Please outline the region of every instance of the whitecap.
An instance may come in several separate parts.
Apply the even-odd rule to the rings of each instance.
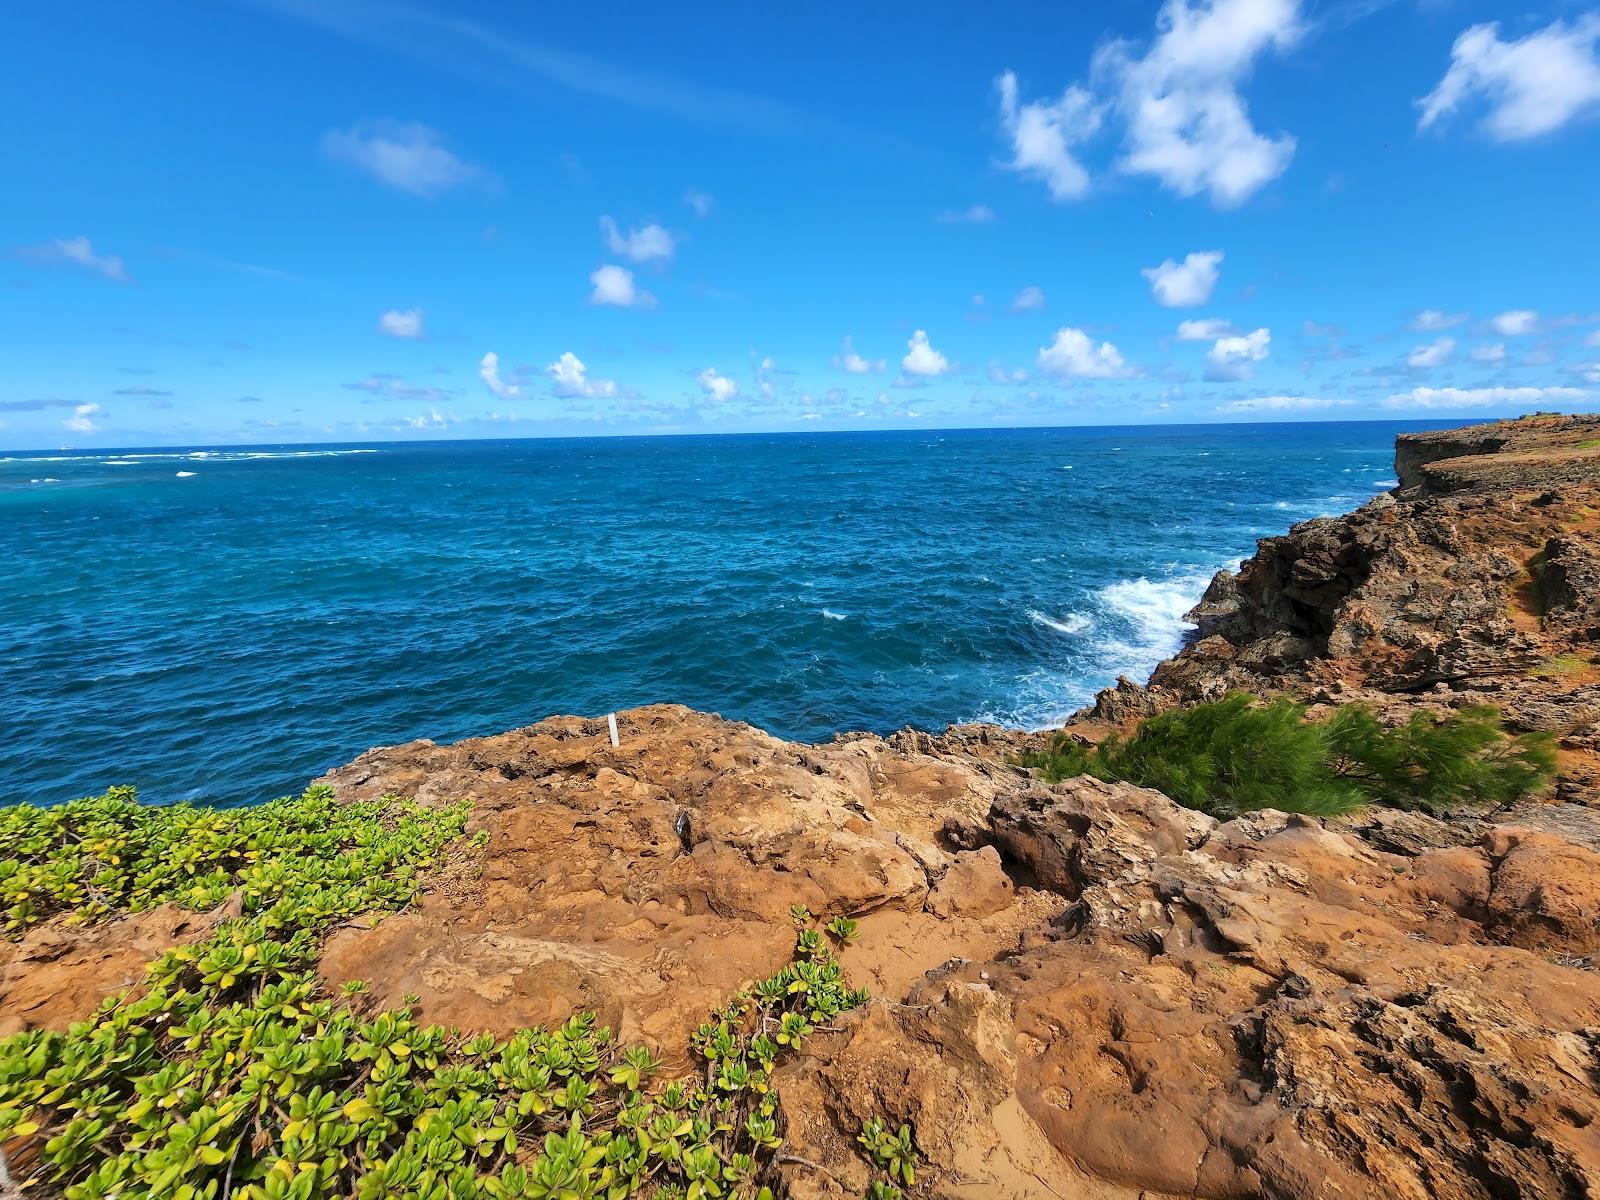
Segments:
[[[1068,613],[1063,620],[1054,619],[1035,609],[1029,609],[1027,614],[1031,620],[1038,624],[1064,634],[1078,634],[1093,628],[1093,620],[1088,616],[1074,612]]]
[[[138,465],[136,462],[125,459],[115,459],[111,460],[102,460],[102,465],[122,466],[133,465]]]
[[[826,608],[824,608],[820,611],[822,616],[826,619],[838,621],[842,621],[846,619],[849,614],[836,612]]]
[[[1400,486],[1398,479],[1387,479],[1375,481],[1373,485],[1374,489],[1381,490]]]
[[[194,477],[196,473],[191,471],[179,471],[175,473],[177,478],[187,478]]]

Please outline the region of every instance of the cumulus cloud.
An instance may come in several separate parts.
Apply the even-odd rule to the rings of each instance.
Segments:
[[[76,433],[89,433],[96,432],[99,428],[95,423],[92,418],[101,412],[99,405],[94,403],[81,403],[74,407],[73,415],[63,420],[62,425],[65,430]]]
[[[669,260],[675,252],[676,244],[674,236],[661,225],[653,223],[623,231],[610,216],[601,216],[600,223],[603,239],[611,251],[637,263]]]
[[[1235,335],[1219,338],[1207,354],[1206,378],[1215,381],[1233,381],[1252,378],[1253,364],[1267,358],[1269,354],[1270,329],[1259,328],[1246,335]]]
[[[1485,387],[1468,389],[1419,387],[1392,395],[1383,402],[1386,408],[1448,409],[1497,405],[1526,407],[1547,403],[1578,402],[1591,394],[1582,389],[1563,387]]]
[[[716,402],[722,402],[730,399],[738,394],[739,388],[735,381],[719,374],[714,367],[708,367],[699,373],[696,378],[706,396]]]
[[[949,364],[944,355],[932,347],[924,330],[915,330],[908,344],[908,352],[902,359],[901,366],[906,375],[924,378],[938,377],[948,372]]]
[[[655,306],[656,300],[650,292],[636,287],[633,273],[625,268],[614,265],[603,265],[591,274],[590,280],[593,287],[590,304],[623,307],[635,307],[650,308]]]
[[[1141,273],[1151,284],[1152,295],[1159,304],[1168,307],[1195,307],[1208,302],[1218,280],[1220,264],[1224,256],[1221,251],[1202,251],[1188,254],[1181,264],[1169,258],[1156,267],[1142,269]]]
[[[520,395],[520,387],[501,378],[498,355],[492,351],[486,353],[479,362],[479,374],[489,391],[496,396],[503,399],[511,399]]]
[[[1296,412],[1319,410],[1351,404],[1350,400],[1290,395],[1274,395],[1237,399],[1217,406],[1216,412],[1227,413]]]
[[[405,339],[420,339],[423,335],[423,311],[419,308],[407,310],[389,310],[381,314],[378,326],[380,332],[389,336]]]
[[[555,396],[566,398],[608,398],[614,396],[617,390],[615,382],[607,379],[590,379],[585,364],[569,351],[562,354],[558,360],[547,367],[547,372],[552,378],[552,390]]]
[[[97,255],[89,238],[80,235],[72,238],[55,239],[40,245],[21,247],[18,252],[24,260],[46,265],[65,265],[76,266],[116,282],[131,282],[121,257],[113,255]]]
[[[1535,332],[1539,315],[1533,310],[1510,310],[1499,314],[1490,321],[1495,332],[1506,337],[1527,335]]]
[[[1068,327],[1058,329],[1051,344],[1038,350],[1037,363],[1041,370],[1053,376],[1069,378],[1113,378],[1128,375],[1131,371],[1118,349],[1107,340],[1095,345],[1090,337],[1080,329]]]
[[[1487,364],[1495,364],[1503,362],[1506,357],[1506,349],[1503,343],[1487,343],[1472,348],[1469,352],[1469,357],[1475,362]]]
[[[864,374],[884,371],[887,360],[870,360],[858,354],[853,346],[852,336],[846,336],[843,340],[840,353],[834,356],[833,365],[853,374]]]
[[[1219,208],[1238,205],[1286,169],[1296,149],[1293,136],[1265,137],[1254,128],[1240,90],[1264,53],[1290,49],[1303,33],[1297,0],[1167,0],[1156,17],[1156,36],[1145,49],[1128,40],[1113,41],[1095,53],[1088,83],[1069,86],[1055,102],[1019,103],[1015,74],[1006,71],[998,81],[1001,121],[1012,146],[1011,168],[1044,181],[1057,201],[1080,197],[1090,190],[1090,174],[1077,157],[1077,148],[1095,135],[1108,111],[1123,123],[1123,153],[1116,166],[1125,173],[1149,175],[1182,196],[1206,193]]]
[[[1498,23],[1475,24],[1455,39],[1448,70],[1435,89],[1420,101],[1419,129],[1426,130],[1473,100],[1480,100],[1486,109],[1480,128],[1497,142],[1522,141],[1555,131],[1575,119],[1600,112],[1600,61],[1595,50],[1600,38],[1600,13],[1589,13],[1570,25],[1559,20],[1521,39],[1507,42],[1500,39]]]
[[[1021,289],[1013,300],[1010,307],[1012,312],[1038,311],[1043,309],[1046,304],[1046,297],[1042,288],[1030,285]]]
[[[1007,166],[1023,175],[1043,181],[1056,201],[1079,198],[1088,192],[1091,182],[1087,171],[1074,156],[1074,148],[1094,134],[1101,123],[1101,107],[1087,90],[1076,85],[1066,88],[1058,100],[1019,103],[1017,76],[1008,70],[997,79],[1001,121],[1011,144],[1011,158]]]
[[[358,168],[388,186],[417,196],[432,197],[456,187],[481,180],[485,173],[479,168],[464,162],[445,146],[439,133],[424,124],[387,120],[361,122],[347,131],[331,131],[323,137],[323,152],[333,159]]]
[[[977,203],[964,210],[945,210],[939,214],[938,219],[941,223],[952,224],[986,224],[994,222],[997,218],[993,209],[983,203]]]
[[[1406,360],[1409,367],[1417,369],[1428,369],[1440,366],[1447,362],[1454,350],[1456,343],[1454,339],[1447,337],[1442,337],[1430,343],[1417,346],[1411,351]]]
[[[459,422],[459,418],[449,414],[442,414],[436,407],[431,409],[426,413],[415,416],[399,418],[396,423],[398,427],[414,429],[443,428],[450,424]]]
[[[1302,34],[1298,0],[1219,0],[1191,5],[1185,0],[1168,0],[1157,16],[1158,37],[1142,57],[1125,40],[1112,43],[1096,54],[1095,75],[1117,87],[1116,109],[1126,122],[1125,152],[1118,166],[1125,172],[1154,175],[1165,187],[1187,197],[1206,192],[1218,207],[1237,206],[1288,168],[1297,144],[1292,136],[1265,137],[1253,127],[1240,88],[1264,53],[1292,48]]]
[[[1181,321],[1177,329],[1177,340],[1185,342],[1211,341],[1234,334],[1235,330],[1231,322],[1222,318],[1206,318]]]
[[[1439,309],[1425,309],[1419,311],[1412,320],[1411,326],[1414,330],[1426,332],[1443,331],[1464,323],[1470,316],[1466,313],[1449,313]]]

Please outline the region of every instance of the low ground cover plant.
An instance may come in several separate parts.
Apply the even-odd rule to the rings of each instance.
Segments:
[[[1506,735],[1496,709],[1470,706],[1442,716],[1417,710],[1403,726],[1386,727],[1363,705],[1343,705],[1323,720],[1308,720],[1306,706],[1286,698],[1264,701],[1243,692],[1233,695],[1150,717],[1128,739],[1114,735],[1092,747],[1066,734],[1058,735],[1047,750],[1024,753],[1019,761],[1051,782],[1086,774],[1110,781],[1124,781],[1159,790],[1181,804],[1224,818],[1264,807],[1319,816],[1336,816],[1370,803],[1430,811],[1506,804],[1546,787],[1556,769],[1555,741],[1547,734]]]
[[[392,800],[340,806],[326,790],[240,812],[140,807],[130,790],[55,808],[0,811],[0,874],[12,934],[57,912],[89,920],[170,900],[206,909],[238,889],[245,912],[199,943],[171,950],[152,964],[142,985],[65,1032],[28,1031],[0,1040],[0,1142],[30,1143],[33,1179],[75,1200],[321,1200],[616,1200],[642,1193],[674,1200],[771,1200],[764,1180],[782,1137],[771,1077],[779,1062],[867,995],[847,986],[828,940],[846,941],[854,925],[818,929],[808,913],[798,917],[794,961],[714,1014],[690,1039],[705,1066],[703,1078],[662,1083],[650,1049],[617,1046],[591,1014],[579,1013],[558,1029],[526,1029],[503,1041],[421,1022],[410,1005],[381,1009],[354,983],[335,994],[315,972],[323,936],[337,920],[403,907],[416,895],[419,872],[439,860],[466,826],[465,806],[430,809]]]

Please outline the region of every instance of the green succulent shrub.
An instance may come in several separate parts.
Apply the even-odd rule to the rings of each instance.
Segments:
[[[556,1029],[524,1029],[504,1040],[419,1022],[411,1005],[380,1009],[357,982],[333,990],[315,973],[324,935],[333,924],[360,914],[398,910],[416,897],[419,876],[465,830],[466,806],[428,809],[393,800],[339,806],[325,789],[238,813],[139,806],[130,790],[118,789],[94,801],[0,812],[0,867],[14,930],[63,911],[85,921],[170,900],[201,909],[238,890],[244,911],[199,942],[171,950],[152,963],[142,984],[63,1032],[30,1030],[0,1040],[0,1141],[25,1137],[38,1151],[31,1183],[71,1200],[615,1200],[644,1193],[686,1200],[772,1200],[764,1180],[783,1137],[771,1079],[778,1061],[867,995],[848,986],[816,928],[799,928],[793,962],[716,1013],[691,1038],[705,1076],[661,1084],[658,1059],[645,1047],[618,1047],[588,1012]]]
[[[908,1124],[901,1124],[897,1130],[891,1130],[886,1123],[875,1117],[866,1122],[857,1138],[857,1143],[869,1158],[889,1175],[887,1186],[879,1185],[878,1195],[898,1194],[897,1182],[911,1187],[915,1182],[915,1164],[917,1156],[912,1131]]]
[[[1436,812],[1454,807],[1503,805],[1543,788],[1555,774],[1555,743],[1548,734],[1505,735],[1496,709],[1467,707],[1442,717],[1418,710],[1404,726],[1386,727],[1363,705],[1343,705],[1322,721],[1307,720],[1306,706],[1284,697],[1264,702],[1244,692],[1222,698],[1146,718],[1130,739],[1114,735],[1092,748],[1062,733],[1047,750],[1024,753],[1019,762],[1051,782],[1086,774],[1157,789],[1181,804],[1222,817],[1264,808],[1321,816],[1339,815],[1369,803]]]

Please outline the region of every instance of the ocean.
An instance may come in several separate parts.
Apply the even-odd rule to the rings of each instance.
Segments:
[[[742,719],[791,740],[980,720],[1037,728],[1053,725],[1121,673],[1140,679],[1182,643],[1185,613],[1218,568],[1236,566],[1257,540],[1312,516],[1349,511],[1393,483],[1393,436],[1416,422],[612,438],[0,454],[0,801],[59,802],[129,782],[148,800],[243,804],[288,793],[372,745],[491,734],[561,713],[594,714],[668,700]]]

